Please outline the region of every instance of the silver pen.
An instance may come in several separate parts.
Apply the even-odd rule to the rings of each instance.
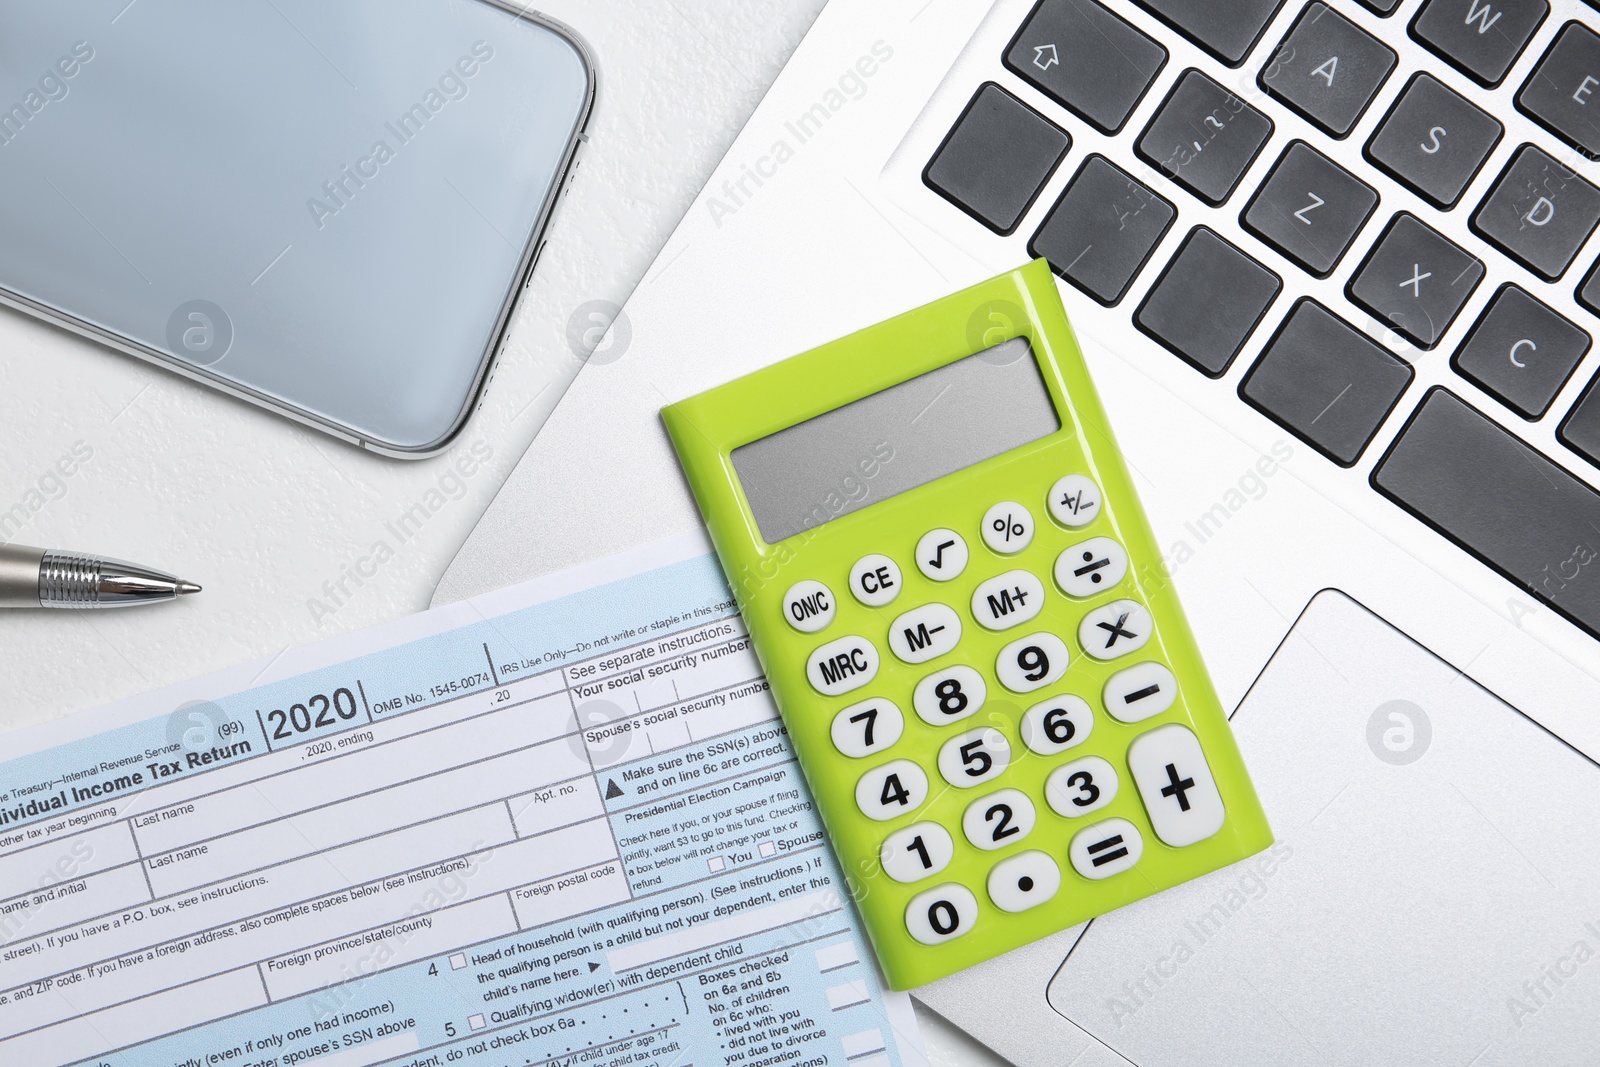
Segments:
[[[0,545],[0,608],[103,608],[149,604],[172,600],[179,596],[201,592],[200,586],[147,567],[115,559],[14,545]]]

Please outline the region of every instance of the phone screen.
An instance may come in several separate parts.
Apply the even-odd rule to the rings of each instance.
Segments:
[[[592,73],[579,46],[561,31],[486,1],[279,0],[248,4],[193,0],[82,0],[68,4],[0,0],[0,285],[16,304],[72,322],[395,452],[428,451],[449,440],[469,412],[592,98]]]

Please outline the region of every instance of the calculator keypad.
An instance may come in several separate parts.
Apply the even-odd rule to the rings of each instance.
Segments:
[[[902,585],[900,569],[892,558],[881,554],[869,554],[856,562],[852,567],[849,579],[849,586],[853,596],[864,605],[870,607],[882,607],[894,601],[898,596]]]
[[[990,899],[1002,910],[1014,913],[1024,911],[1050,900],[1060,888],[1061,878],[1059,866],[1046,852],[1029,850],[1003,860],[992,869],[987,880],[987,888]]]
[[[932,603],[909,611],[897,617],[889,627],[889,647],[900,660],[913,664],[924,663],[952,651],[960,640],[962,628],[961,620],[954,610],[942,603]]]
[[[924,576],[933,581],[944,582],[953,580],[963,574],[969,559],[969,552],[965,541],[959,533],[945,528],[937,528],[923,535],[916,546],[915,553],[918,568]]]
[[[968,805],[963,815],[962,824],[964,836],[974,847],[987,851],[1008,847],[1025,839],[1035,827],[1037,818],[1035,806],[1027,794],[1017,789],[1002,789],[979,798]]]
[[[1027,548],[1034,536],[1034,520],[1028,509],[1019,503],[1008,501],[1003,501],[992,506],[985,514],[981,523],[981,531],[984,542],[992,551],[1002,555],[1013,555]]]
[[[1221,829],[1225,816],[1224,807],[1198,739],[1187,727],[1175,723],[1158,727],[1137,737],[1129,747],[1128,760],[1131,772],[1157,837],[1169,846],[1183,847],[1208,838]]]
[[[807,663],[807,677],[818,692],[826,696],[835,696],[852,691],[870,683],[876,675],[879,667],[879,654],[874,645],[863,637],[852,635],[837,639],[820,646],[812,652]]]
[[[1162,713],[1171,707],[1177,696],[1177,683],[1170,670],[1160,663],[1145,662],[1124,669],[1111,676],[1106,683],[1103,694],[1104,706],[1113,717],[1124,723],[1135,723]]]
[[[873,698],[845,707],[835,715],[831,727],[831,737],[836,749],[845,756],[858,759],[884,750],[894,745],[904,733],[904,718],[898,706],[891,701],[881,697]]]
[[[981,626],[992,631],[1000,631],[1020,625],[1035,618],[1043,608],[1046,597],[1044,585],[1036,575],[1026,570],[1012,570],[978,584],[971,598],[971,613]]]
[[[974,668],[959,664],[931,674],[918,683],[913,693],[913,706],[917,716],[930,725],[942,726],[959,721],[976,713],[986,701],[987,689],[984,679]]]
[[[1173,671],[1149,651],[1155,620],[1142,602],[1116,593],[1127,583],[1131,558],[1120,539],[1086,529],[1104,509],[1100,487],[1089,477],[1072,473],[1054,482],[1044,500],[1048,518],[1040,528],[1028,507],[1011,499],[992,504],[971,527],[959,523],[926,531],[913,547],[913,587],[921,576],[942,585],[982,567],[955,600],[922,586],[936,598],[903,610],[879,630],[836,637],[813,650],[806,669],[814,689],[829,698],[878,682],[869,695],[831,713],[833,747],[849,760],[888,759],[856,776],[855,799],[865,817],[885,824],[877,859],[888,878],[909,885],[945,875],[960,853],[995,855],[981,886],[948,881],[915,894],[904,912],[907,933],[926,945],[949,941],[981,927],[984,914],[1025,912],[1060,896],[1065,878],[1107,879],[1138,865],[1146,844],[1138,824],[1115,814],[1140,804],[1160,842],[1177,849],[1211,837],[1224,825],[1225,809],[1199,741],[1188,728],[1170,722],[1136,734],[1116,756],[1082,752],[1103,714],[1112,731],[1143,723],[1173,708],[1180,694]],[[872,610],[886,607],[906,593],[902,571],[892,555],[874,552],[859,558],[846,576],[852,600]],[[849,608],[836,609],[828,575],[792,585],[783,602],[786,622],[801,633],[822,633]],[[933,665],[911,687],[909,722],[902,697],[882,694],[878,646],[887,643],[890,664]],[[970,797],[961,809],[960,828],[915,814],[950,789]],[[940,731],[936,755],[921,747],[917,758],[892,758],[910,733],[923,738],[930,727]],[[1019,760],[1044,760],[1047,771],[1027,789],[1016,788],[1012,773]],[[990,666],[962,647],[994,647],[992,636],[1026,628],[1029,632],[1005,643]],[[1131,775],[1137,800],[1119,799],[1123,774]],[[995,681],[1004,697],[979,720]],[[1027,549],[1042,538],[1047,556]],[[1095,688],[1075,682],[1087,670]],[[888,677],[903,678],[905,667],[894,667]],[[1128,656],[1128,665],[1098,666]]]
[[[913,938],[922,943],[931,945],[950,940],[967,932],[976,924],[978,916],[978,903],[972,892],[960,883],[947,883],[915,896],[908,906],[906,914],[907,928]]]
[[[1033,752],[1041,756],[1053,756],[1079,745],[1089,737],[1093,728],[1093,713],[1086,700],[1072,695],[1062,695],[1034,705],[1025,712],[1021,721],[1020,732],[1024,744]]]
[[[1014,693],[1028,693],[1053,684],[1065,673],[1069,662],[1068,648],[1060,638],[1048,632],[1040,632],[1024,637],[1005,646],[997,656],[995,672],[1003,685]]]
[[[885,873],[898,882],[911,883],[938,874],[946,868],[954,857],[954,843],[948,830],[938,823],[926,821],[916,823],[891,833],[885,839],[880,851],[880,861]]]
[[[957,788],[972,788],[999,777],[1010,764],[1011,756],[1010,744],[1003,733],[993,727],[981,727],[955,735],[941,746],[937,761],[940,772],[945,781]]]
[[[1054,566],[1054,577],[1059,588],[1069,596],[1077,598],[1093,597],[1118,585],[1127,574],[1128,558],[1126,552],[1118,542],[1108,537],[1096,537],[1072,546],[1059,555]]]
[[[926,801],[928,794],[928,779],[922,768],[911,760],[899,759],[867,771],[859,779],[856,788],[856,799],[859,808],[867,817],[879,821],[886,821],[917,810]]]
[[[1116,771],[1109,762],[1098,756],[1086,756],[1056,768],[1045,781],[1045,796],[1052,810],[1063,817],[1077,818],[1103,808],[1115,799],[1119,785]]]
[[[1069,847],[1069,856],[1075,870],[1084,877],[1097,880],[1107,878],[1132,868],[1141,858],[1143,851],[1143,839],[1138,829],[1126,819],[1111,818],[1086,828],[1074,836]]]
[[[1148,641],[1153,629],[1153,623],[1147,610],[1138,601],[1120,600],[1090,611],[1079,626],[1079,640],[1088,655],[1100,660],[1111,660],[1138,650]]]

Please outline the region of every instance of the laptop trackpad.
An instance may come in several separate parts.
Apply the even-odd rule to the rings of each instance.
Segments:
[[[1254,858],[1095,920],[1048,987],[1054,1009],[1137,1064],[1369,1063],[1542,1064],[1591,1062],[1600,1027],[1600,767],[1340,592],[1315,597],[1231,719],[1279,843]]]

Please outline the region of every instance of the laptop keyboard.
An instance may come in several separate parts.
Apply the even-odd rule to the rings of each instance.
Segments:
[[[1563,412],[1557,399],[1590,351],[1592,325],[1577,308],[1600,313],[1600,264],[1577,262],[1600,218],[1600,189],[1580,172],[1600,156],[1600,38],[1585,15],[1544,34],[1540,58],[1522,63],[1520,81],[1491,100],[1552,14],[1549,0],[1107,0],[1038,0],[994,59],[1021,83],[979,85],[924,171],[924,183],[996,234],[1016,233],[1063,278],[1208,378],[1225,378],[1242,352],[1256,353],[1238,378],[1237,397],[1342,467],[1371,463],[1371,486],[1598,637],[1600,597],[1557,574],[1573,551],[1600,559],[1600,493],[1561,466],[1600,468],[1600,375]],[[1498,426],[1472,405],[1484,403],[1553,427],[1537,446]],[[1412,390],[1422,359],[1445,359],[1457,383]],[[1386,328],[1416,347],[1398,355],[1354,323]],[[1186,41],[1214,58],[1162,77],[1175,52],[1194,57]],[[1381,203],[1386,180],[1415,193],[1423,205]],[[1573,307],[1552,307],[1539,283],[1570,284]],[[1512,100],[1523,121],[1514,148],[1500,149]],[[1377,460],[1366,454],[1390,420],[1403,425]],[[1203,224],[1219,209],[1237,217],[1239,234]],[[1063,167],[1054,202],[1034,203]],[[1339,273],[1340,300],[1314,283]],[[1491,276],[1497,289],[1472,305],[1474,293]],[[1393,45],[1409,34],[1409,70]],[[1481,175],[1499,148],[1498,175]],[[1140,107],[1159,82],[1160,103]],[[1367,119],[1381,95],[1387,111]],[[1429,54],[1438,69],[1414,69]],[[1109,137],[1128,151],[1101,149]]]

